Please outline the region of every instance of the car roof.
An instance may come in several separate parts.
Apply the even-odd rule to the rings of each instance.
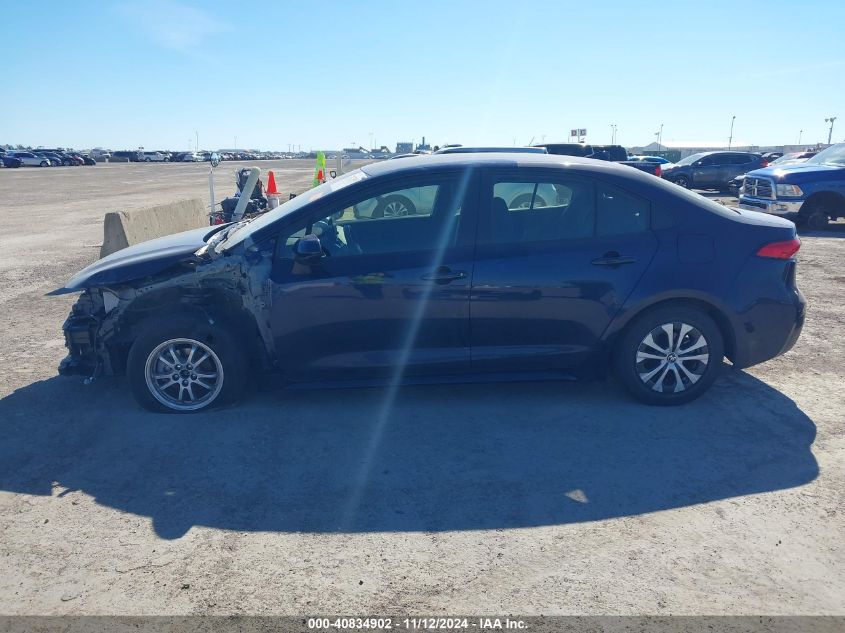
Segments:
[[[435,169],[450,168],[456,169],[474,167],[494,168],[569,167],[578,166],[592,171],[610,173],[622,176],[633,176],[637,174],[648,177],[654,178],[634,168],[612,162],[564,155],[502,152],[500,153],[462,153],[419,155],[398,161],[393,160],[365,165],[360,169],[372,177],[383,176],[401,172],[427,171]]]

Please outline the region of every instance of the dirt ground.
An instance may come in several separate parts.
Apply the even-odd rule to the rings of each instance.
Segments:
[[[237,408],[186,417],[147,414],[137,407],[120,379],[102,379],[87,387],[77,378],[57,378],[56,367],[64,353],[61,325],[75,296],[44,296],[97,256],[104,212],[207,195],[207,165],[121,165],[0,171],[0,614],[313,614],[340,613],[687,614],[845,614],[845,396],[841,385],[845,376],[845,225],[802,237],[798,281],[809,302],[805,330],[793,352],[755,368],[726,373],[702,399],[680,408],[650,408],[632,402],[616,384],[543,383],[412,387],[393,393],[379,389],[256,393]],[[310,161],[271,161],[282,191],[301,190],[312,176]],[[216,172],[218,198],[232,191],[234,163],[224,163]]]

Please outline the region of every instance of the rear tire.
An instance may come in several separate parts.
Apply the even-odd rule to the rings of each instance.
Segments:
[[[682,175],[677,177],[672,181],[676,184],[684,188],[689,189],[690,187],[690,182],[688,177]]]
[[[628,327],[614,350],[614,369],[617,377],[634,397],[647,404],[664,406],[687,403],[699,397],[709,388],[721,370],[724,353],[724,346],[722,334],[713,319],[701,310],[680,305],[654,309],[640,316]]]
[[[40,167],[46,167],[50,166],[50,163],[46,161],[41,161],[40,163]]]
[[[391,195],[381,200],[373,211],[372,218],[393,217],[402,217],[415,215],[417,210],[413,202],[404,196],[398,195]]]
[[[143,326],[129,352],[127,362],[127,378],[134,397],[141,406],[151,411],[167,413],[192,413],[231,403],[242,395],[246,384],[247,366],[242,346],[219,321],[213,325],[206,320],[188,315],[175,315],[170,317],[152,320]]]

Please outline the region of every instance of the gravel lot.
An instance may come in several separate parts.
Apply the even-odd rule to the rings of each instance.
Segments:
[[[56,377],[56,366],[64,354],[61,325],[75,296],[43,296],[97,256],[104,212],[207,195],[207,164],[117,165],[0,171],[0,614],[154,614],[489,613],[540,614],[845,614],[844,495],[845,484],[845,336],[845,225],[803,236],[798,281],[810,304],[804,332],[793,352],[749,371],[728,372],[703,399],[679,409],[651,408],[633,403],[618,386],[601,383],[430,386],[401,389],[394,395],[378,389],[257,393],[237,408],[183,418],[141,412],[120,380],[105,378],[86,388],[79,379]],[[267,161],[284,193],[306,187],[314,165],[309,161]],[[216,170],[218,199],[233,191],[233,162]]]

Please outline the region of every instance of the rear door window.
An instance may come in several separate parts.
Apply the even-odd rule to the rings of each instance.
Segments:
[[[643,232],[648,230],[650,225],[650,204],[647,200],[611,185],[602,183],[597,183],[597,215],[596,230],[598,236],[623,235]]]
[[[480,228],[479,242],[491,244],[504,244],[579,239],[592,236],[594,232],[595,216],[595,200],[593,183],[587,180],[563,178],[544,179],[504,179],[493,182],[489,209]]]

